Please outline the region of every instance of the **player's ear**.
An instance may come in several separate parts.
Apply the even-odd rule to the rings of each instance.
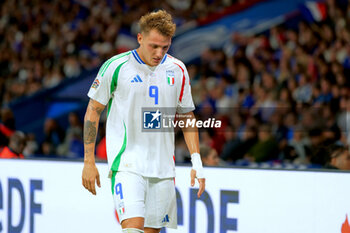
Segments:
[[[143,35],[140,33],[138,33],[137,36],[137,40],[140,45],[141,45],[142,39],[143,39]]]

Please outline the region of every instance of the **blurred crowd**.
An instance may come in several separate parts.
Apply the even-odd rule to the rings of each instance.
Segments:
[[[201,142],[216,150],[221,160],[238,165],[257,162],[270,162],[275,163],[288,162],[294,164],[328,166],[331,162],[331,153],[322,153],[336,145],[348,149],[343,159],[347,169],[350,169],[350,156],[349,152],[350,138],[350,62],[350,5],[337,5],[336,1],[327,0],[328,18],[322,23],[308,23],[301,21],[296,29],[283,25],[272,28],[268,32],[253,36],[247,36],[236,33],[232,35],[232,39],[223,49],[209,49],[202,54],[199,65],[190,65],[188,69],[191,77],[192,92],[198,115],[204,119],[212,115],[224,122],[224,126],[218,130],[205,130],[201,132]]]
[[[200,130],[201,152],[204,164],[209,166],[233,164],[240,165],[265,162],[307,165],[311,164],[329,168],[350,169],[350,156],[348,148],[350,144],[350,81],[349,77],[350,71],[350,4],[343,5],[333,0],[326,0],[328,18],[320,23],[308,23],[301,21],[296,29],[283,25],[277,26],[262,34],[251,36],[234,33],[230,42],[220,49],[208,49],[200,56],[200,62],[188,65],[197,117],[203,119],[214,117],[223,123],[220,129]],[[0,3],[0,38],[0,96],[2,105],[24,95],[30,95],[43,88],[55,86],[65,78],[76,77],[84,70],[97,67],[106,59],[124,50],[119,35],[125,31],[134,36],[137,31],[137,19],[149,10],[163,8],[172,13],[178,25],[184,25],[194,20],[204,18],[212,13],[240,1],[189,0],[175,1],[132,1],[114,0],[104,1],[88,0],[16,1],[18,7],[13,9],[13,1],[7,0]],[[69,117],[69,128],[62,129],[54,119],[47,119],[43,128],[45,136],[44,142],[37,142],[34,135],[25,135],[27,143],[20,154],[27,156],[35,154],[58,155],[65,157],[81,157],[83,153],[82,134],[82,119],[73,112]],[[9,109],[3,109],[1,116],[1,147],[10,146],[11,136],[16,135],[17,140],[25,136],[15,130]],[[176,162],[186,162],[190,158],[180,130],[176,138]],[[105,159],[104,133],[102,124],[98,141],[97,153],[99,158]]]
[[[96,0],[54,0],[50,1],[30,0],[2,0],[0,6],[0,103],[5,104],[19,97],[30,95],[44,88],[49,88],[58,84],[64,79],[78,76],[84,70],[94,68],[108,58],[126,49],[123,45],[129,41],[121,36],[121,32],[134,36],[138,32],[137,21],[143,14],[154,9],[164,8],[171,13],[179,26],[195,20],[207,17],[211,13],[216,12],[236,2],[231,0],[218,1],[210,0],[183,0],[179,1],[169,0],[165,1],[115,0],[100,1]]]

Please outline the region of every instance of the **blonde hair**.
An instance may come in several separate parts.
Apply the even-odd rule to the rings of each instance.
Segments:
[[[176,26],[172,19],[172,16],[164,10],[159,10],[155,12],[148,13],[140,18],[139,22],[140,30],[141,33],[148,33],[153,29],[155,29],[161,34],[168,37],[173,37],[174,34],[176,29]]]

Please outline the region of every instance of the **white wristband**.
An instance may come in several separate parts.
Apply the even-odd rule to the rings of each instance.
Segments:
[[[195,153],[191,154],[192,170],[193,168],[196,172],[196,177],[199,178],[205,178],[204,175],[203,167],[200,154],[198,153]]]

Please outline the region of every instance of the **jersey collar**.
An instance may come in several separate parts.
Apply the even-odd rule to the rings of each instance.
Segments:
[[[140,64],[145,64],[145,62],[143,62],[143,61],[138,54],[135,48],[133,51],[132,49],[132,53],[136,61]]]
[[[163,64],[165,61],[167,57],[167,54],[165,54],[160,64]]]
[[[133,51],[132,49],[132,54],[137,62],[140,64],[146,64],[141,58],[137,52],[137,51],[135,48]],[[167,57],[167,54],[165,54],[160,64],[163,64],[165,61]]]

